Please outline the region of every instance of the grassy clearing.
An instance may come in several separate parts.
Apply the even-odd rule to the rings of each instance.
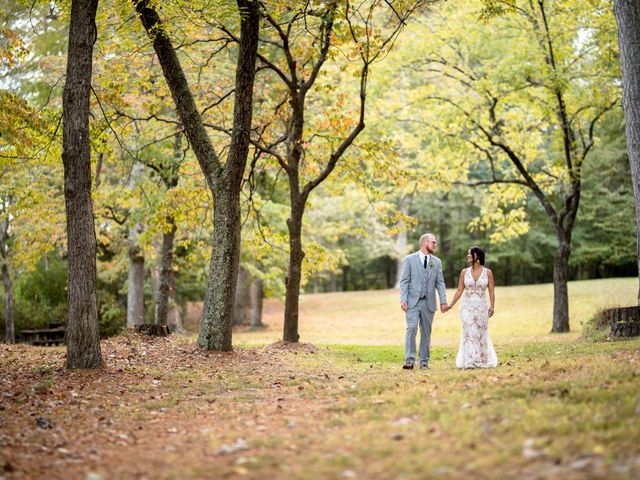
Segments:
[[[305,472],[317,472],[315,478],[334,478],[354,476],[361,478],[428,478],[432,477],[457,478],[472,474],[484,478],[534,475],[538,478],[635,478],[640,472],[640,450],[636,441],[640,435],[640,339],[604,344],[589,342],[548,342],[536,344],[509,344],[502,350],[503,366],[494,370],[460,371],[451,366],[452,348],[442,348],[429,371],[400,371],[395,352],[387,347],[357,346],[331,346],[315,356],[304,356],[301,361],[305,368],[314,371],[349,372],[318,395],[328,401],[322,433],[309,437],[310,445],[295,464],[286,466],[287,477],[305,478]]]
[[[306,296],[300,324],[304,342],[313,340],[316,346],[247,346],[279,338],[279,329],[273,303],[267,331],[236,333],[242,345],[232,353],[208,353],[197,348],[193,337],[152,338],[134,335],[105,340],[102,347],[107,366],[99,371],[66,371],[63,347],[0,346],[0,477],[10,479],[99,479],[126,478],[183,479],[217,478],[340,479],[436,478],[639,479],[640,475],[640,338],[613,342],[596,342],[579,338],[580,322],[604,305],[631,304],[635,296],[636,279],[578,282],[571,285],[573,334],[547,335],[550,322],[541,312],[552,306],[544,286],[501,289],[498,293],[498,317],[490,326],[501,364],[497,369],[460,371],[454,367],[459,331],[457,313],[437,318],[430,370],[401,370],[404,322],[394,291]]]
[[[583,326],[601,308],[633,305],[637,300],[638,278],[609,279],[569,282],[570,320],[572,331],[569,335],[556,336],[549,333],[552,324],[553,288],[551,284],[504,287],[496,287],[496,312],[490,321],[490,334],[495,344],[554,341],[575,341],[581,334]],[[348,292],[303,295],[300,304],[300,327],[301,341],[322,344],[401,345],[404,334],[405,324],[404,315],[399,306],[399,294],[396,289],[382,291]],[[268,300],[265,307],[266,330],[235,332],[234,343],[238,345],[262,345],[272,343],[282,338],[282,302]],[[459,339],[459,304],[446,314],[436,313],[431,343],[435,346],[457,346]],[[453,289],[447,291],[448,300],[453,297]]]

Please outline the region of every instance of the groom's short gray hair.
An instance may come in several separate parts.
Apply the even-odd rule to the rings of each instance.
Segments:
[[[420,245],[421,245],[426,242],[429,238],[433,237],[435,240],[435,234],[431,233],[424,233],[420,238],[420,242],[419,240]]]

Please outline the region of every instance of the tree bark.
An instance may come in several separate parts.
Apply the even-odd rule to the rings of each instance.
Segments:
[[[96,368],[102,364],[96,294],[96,240],[91,193],[91,168],[89,127],[90,93],[93,47],[97,34],[95,20],[98,0],[72,0],[66,78],[63,96],[63,139],[64,191],[65,195],[68,253],[68,315],[66,329],[67,357],[66,368]]]
[[[154,316],[154,324],[161,325],[167,324],[169,297],[170,287],[172,275],[173,247],[176,231],[176,226],[173,217],[169,217],[166,222],[170,227],[169,231],[163,230],[163,238],[160,257],[160,271]]]
[[[251,277],[247,269],[239,265],[237,279],[235,297],[233,315],[233,325],[250,325],[251,321],[251,300],[250,293]]]
[[[258,2],[246,0],[237,0],[237,5],[242,14],[241,18],[238,60],[236,70],[233,130],[226,165],[221,165],[205,129],[186,78],[172,44],[164,30],[159,16],[148,0],[134,0],[137,12],[151,39],[173,98],[186,134],[214,197],[214,232],[210,268],[198,341],[199,346],[212,350],[228,351],[232,349],[231,320],[240,247],[240,190],[248,153],[253,105],[252,97],[258,44],[259,18]]]
[[[289,233],[289,248],[290,246],[288,277],[286,283],[286,291],[283,334],[283,340],[286,342],[298,342],[299,338],[298,330],[299,318],[299,297],[302,274],[302,264],[305,254],[302,247],[301,235],[302,229],[303,205],[305,203],[299,204],[300,200],[292,198],[291,215],[287,222]]]
[[[559,240],[559,245],[554,258],[554,302],[552,332],[557,333],[569,332],[569,316],[568,293],[568,265],[570,253],[570,240],[563,238]]]
[[[145,270],[145,260],[144,255],[139,245],[138,235],[142,232],[142,226],[140,222],[136,222],[134,225],[130,225],[128,237],[128,279],[127,302],[127,327],[131,328],[144,323],[144,292]],[[134,190],[142,175],[143,171],[143,165],[137,161],[133,167],[129,189]]]
[[[253,107],[253,88],[258,45],[259,19],[258,1],[238,0],[237,4],[243,15],[241,19],[241,34],[236,72],[236,89],[234,105],[234,118],[232,135],[227,162],[223,175],[219,177],[214,194],[214,240],[208,287],[205,298],[200,334],[198,341],[199,345],[208,349],[227,351],[232,350],[232,313],[241,243],[240,202],[241,183],[245,168],[249,149]]]
[[[264,326],[262,319],[262,313],[264,294],[264,289],[263,280],[257,277],[252,280],[249,293],[250,295],[250,302],[251,310],[250,317],[251,319],[250,324],[252,328],[259,328]]]
[[[402,268],[404,259],[408,252],[407,251],[408,247],[407,232],[406,228],[402,228],[402,230],[398,234],[396,241],[396,277],[395,284],[394,288],[399,288],[402,272]],[[407,213],[402,210],[401,209],[402,213]]]
[[[7,212],[7,216],[0,225],[0,252],[2,264],[2,271],[3,283],[5,294],[5,339],[6,343],[11,344],[15,343],[15,339],[13,297],[13,284],[9,267],[9,259],[7,242],[9,237],[9,217]]]
[[[214,231],[213,246],[209,271],[209,278],[203,308],[203,314],[198,342],[200,346],[211,350],[232,351],[232,328],[233,306],[239,261],[240,229],[240,215],[239,190],[226,193],[214,196]]]
[[[185,333],[186,331],[183,324],[181,309],[179,304],[175,287],[175,275],[173,271],[171,271],[169,286],[169,298],[172,300],[167,314],[167,324],[171,330],[177,333]]]
[[[620,52],[622,71],[623,95],[623,107],[624,111],[627,145],[629,159],[635,199],[637,240],[637,258],[639,277],[638,303],[640,304],[640,3],[636,0],[614,0],[614,11],[618,27],[618,40]]]
[[[169,299],[169,295],[173,278],[172,271],[174,242],[177,229],[175,218],[171,215],[165,220],[170,229],[163,228],[163,238],[160,256],[160,272],[157,291],[154,315],[154,324],[167,324],[167,320]],[[175,163],[168,167],[161,169],[160,174],[166,187],[168,192],[177,186],[178,182],[178,170],[182,160],[182,135],[179,130],[175,135],[174,146],[174,153],[173,155]],[[179,325],[180,330],[183,330],[182,325]]]

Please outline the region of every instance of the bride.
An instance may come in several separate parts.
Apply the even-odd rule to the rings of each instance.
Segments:
[[[461,308],[462,330],[460,345],[456,360],[456,367],[461,368],[492,368],[497,366],[497,357],[488,332],[488,318],[494,314],[495,297],[494,292],[494,279],[491,270],[484,267],[485,252],[480,248],[475,246],[469,249],[467,256],[467,261],[471,267],[462,270],[460,274],[459,285],[452,301],[449,305],[449,310],[462,297]],[[485,290],[489,291],[489,308],[487,304]]]

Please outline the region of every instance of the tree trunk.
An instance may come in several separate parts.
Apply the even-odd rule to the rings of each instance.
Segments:
[[[286,291],[283,334],[283,341],[297,343],[299,339],[298,327],[299,319],[299,297],[302,274],[302,264],[305,254],[302,248],[301,234],[302,228],[303,206],[299,202],[292,199],[291,212],[291,217],[287,222],[289,233],[289,244],[290,248],[288,276],[286,283]]]
[[[618,27],[618,40],[620,52],[622,71],[623,95],[623,104],[625,120],[627,145],[629,159],[635,199],[637,240],[637,259],[639,275],[638,303],[640,304],[640,3],[636,0],[614,0],[614,11]]]
[[[398,234],[395,245],[396,259],[396,279],[394,288],[398,289],[400,287],[400,283],[404,258],[408,253],[408,242],[406,225],[403,224]],[[408,215],[410,199],[403,195],[400,200],[400,212],[404,215]]]
[[[570,240],[564,238],[559,240],[559,245],[554,258],[554,303],[552,332],[558,333],[569,332],[568,284],[568,264],[570,253]]]
[[[177,229],[175,218],[170,214],[166,219],[166,223],[170,229],[163,228],[163,238],[160,256],[160,272],[157,291],[154,315],[154,324],[167,324],[168,320],[168,313],[169,295],[174,277],[172,273],[174,241]],[[167,193],[176,187],[178,183],[178,173],[179,167],[183,159],[182,146],[182,134],[180,130],[177,130],[174,139],[174,150],[173,152],[174,164],[162,170],[160,174],[167,189]],[[180,320],[180,325],[176,325],[177,331],[183,331],[181,320],[178,313],[178,320]]]
[[[238,271],[235,296],[233,315],[233,325],[250,325],[251,321],[251,302],[250,293],[251,277],[249,271],[240,265]]]
[[[134,225],[130,225],[128,236],[128,273],[127,308],[127,327],[130,328],[144,323],[144,296],[145,262],[144,255],[139,245],[138,235],[142,232],[142,226],[140,222],[136,222]],[[143,172],[143,165],[139,162],[135,162],[133,166],[129,186],[130,191],[134,191],[142,176]]]
[[[636,306],[631,307],[622,307],[605,310],[602,314],[603,319],[611,326],[610,337],[614,338],[619,337],[631,337],[640,335],[640,307]]]
[[[262,312],[264,293],[264,288],[263,281],[260,277],[255,277],[251,284],[249,293],[250,297],[251,312],[250,315],[251,321],[250,323],[252,328],[259,328],[264,326],[262,319]]]
[[[335,272],[330,270],[329,275],[329,282],[328,291],[331,292],[336,292],[338,289],[338,284],[337,282],[338,278]]]
[[[214,245],[198,344],[203,347],[214,350],[227,351],[232,350],[232,314],[237,272],[239,264],[241,237],[240,210],[240,191],[249,149],[253,107],[253,91],[260,19],[258,1],[238,0],[237,4],[243,14],[241,18],[241,32],[236,72],[233,128],[227,163],[223,174],[216,181],[214,196]]]
[[[169,299],[170,286],[172,275],[173,247],[176,230],[176,226],[173,217],[168,217],[167,222],[170,227],[169,231],[163,230],[163,239],[161,249],[160,276],[159,274],[158,288],[155,307],[154,324],[161,325],[167,324],[168,307]]]
[[[173,332],[180,333],[185,333],[186,331],[183,324],[181,309],[177,297],[175,286],[175,275],[173,271],[171,271],[169,283],[169,298],[171,299],[171,303],[168,309],[167,318],[167,324]]]
[[[185,75],[173,46],[152,3],[147,0],[134,0],[134,4],[142,22],[151,39],[189,141],[214,198],[214,234],[210,267],[198,342],[202,348],[229,352],[232,348],[231,335],[231,323],[240,245],[240,190],[249,148],[253,105],[253,88],[258,45],[260,18],[258,1],[237,0],[238,9],[242,12],[241,19],[238,58],[236,69],[233,125],[227,163],[222,166],[208,136]]]
[[[404,259],[407,254],[408,245],[407,236],[407,231],[403,228],[399,233],[396,242],[396,255],[397,253],[396,262],[396,279],[394,288],[399,288],[402,271],[403,263]]]
[[[96,240],[91,193],[91,168],[89,126],[90,93],[93,45],[97,35],[95,20],[98,0],[72,0],[69,36],[66,79],[63,95],[63,143],[64,187],[66,210],[68,265],[68,315],[66,329],[67,357],[66,368],[96,368],[102,364],[96,294]]]
[[[240,228],[240,216],[239,189],[236,187],[236,191],[214,196],[214,234],[207,289],[205,297],[198,344],[204,348],[221,351],[232,351],[232,329],[233,303],[239,262]]]
[[[0,252],[2,264],[2,273],[5,296],[5,339],[6,343],[11,344],[15,343],[14,317],[13,300],[13,285],[9,267],[9,259],[7,242],[9,235],[8,231],[10,222],[8,217],[4,219],[0,225]]]

